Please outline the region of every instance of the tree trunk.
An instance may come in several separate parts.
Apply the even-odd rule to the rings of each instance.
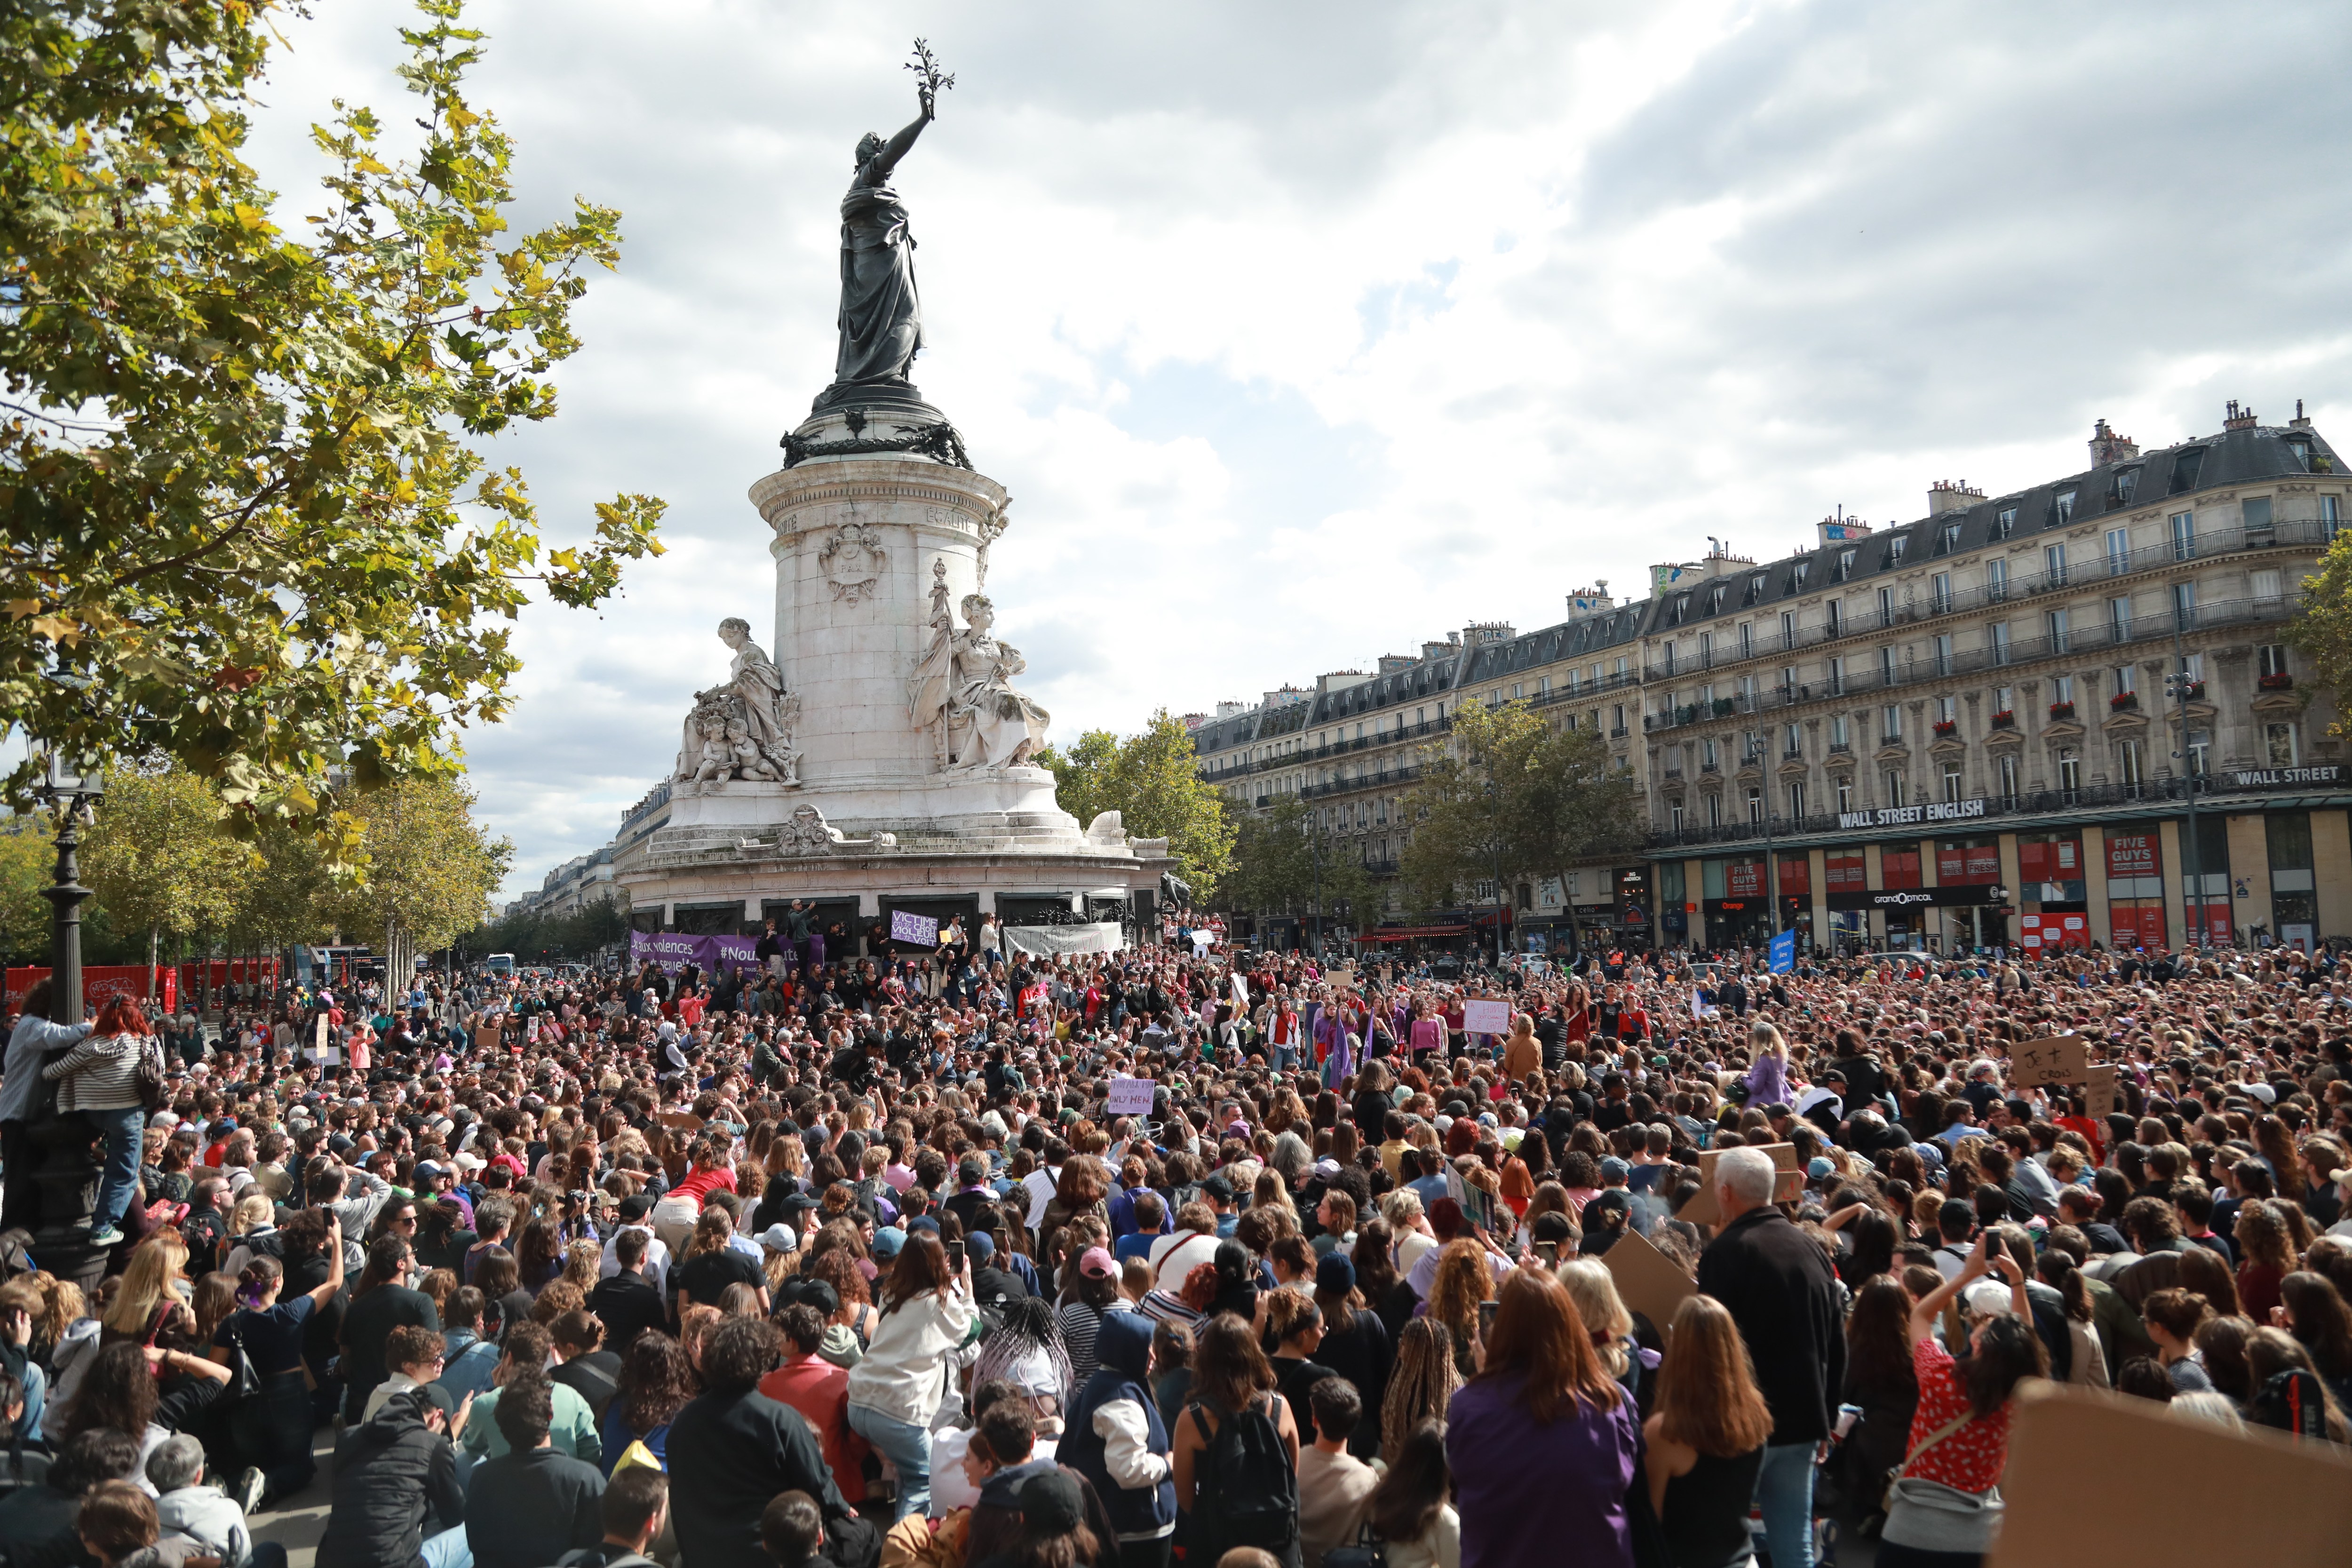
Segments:
[[[150,925],[150,947],[146,979],[145,996],[151,1000],[156,999],[158,995],[157,977],[159,965],[160,927]]]

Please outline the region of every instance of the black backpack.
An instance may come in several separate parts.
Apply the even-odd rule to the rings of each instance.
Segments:
[[[1195,1504],[1187,1560],[1213,1564],[1234,1547],[1256,1547],[1290,1564],[1298,1563],[1297,1477],[1270,1410],[1276,1395],[1270,1394],[1238,1414],[1222,1417],[1195,1462]],[[1210,1432],[1204,1406],[1195,1400],[1188,1406],[1197,1431]]]

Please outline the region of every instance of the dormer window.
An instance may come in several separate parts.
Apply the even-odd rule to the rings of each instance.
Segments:
[[[2200,447],[2183,449],[2176,457],[2168,493],[2179,494],[2193,489],[2198,484],[2205,448]]]
[[[2053,526],[2063,526],[2071,522],[2075,510],[2076,491],[2071,489],[2059,492],[2054,496],[2053,503]]]
[[[1790,593],[1801,593],[1804,590],[1810,568],[1810,561],[1800,559],[1793,563],[1790,578]]]
[[[1835,580],[1843,581],[1850,579],[1857,552],[1851,547],[1839,552],[1835,571]]]
[[[1766,578],[1764,574],[1759,574],[1750,577],[1743,604],[1752,605],[1760,599],[1765,591]]]
[[[1707,614],[1713,615],[1720,612],[1727,588],[1727,584],[1718,584],[1712,589],[1709,596]]]
[[[2311,470],[2312,447],[2308,440],[2290,438],[2284,444],[2300,469],[2305,471]]]
[[[1958,548],[1961,528],[1961,524],[1958,521],[1946,523],[1941,530],[1937,551],[1937,554],[1949,554]]]
[[[1671,616],[1671,623],[1678,625],[1684,621],[1687,614],[1690,601],[1690,594],[1685,593],[1675,597]]]
[[[1999,539],[2005,540],[2011,537],[2015,526],[2019,510],[2013,506],[1999,510],[1997,514],[1995,536]]]
[[[1896,535],[1889,539],[1886,559],[1886,566],[1891,568],[1899,564],[1903,558],[1908,536]]]
[[[2128,506],[2131,502],[2140,472],[2137,466],[2117,470],[2113,477],[2111,493],[2112,503],[2120,506]]]

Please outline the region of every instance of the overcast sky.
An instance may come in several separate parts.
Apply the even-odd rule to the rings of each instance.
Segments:
[[[911,118],[910,37],[924,34],[959,81],[895,183],[910,208],[929,343],[915,377],[1016,500],[991,589],[1059,742],[1358,666],[1481,619],[1532,629],[1561,619],[1564,595],[1598,578],[1637,596],[1651,563],[1699,557],[1710,534],[1761,559],[1795,549],[1834,507],[1878,522],[1922,516],[1930,480],[1967,479],[1995,493],[2080,469],[2096,416],[2151,447],[2217,429],[2227,397],[2283,421],[2297,396],[2340,442],[2347,426],[2346,118],[2336,103],[2352,45],[2340,6],[1762,4],[818,4],[536,0],[476,7],[491,44],[473,92],[520,142],[518,226],[561,214],[575,192],[624,211],[624,266],[593,284],[555,422],[499,444],[529,475],[556,542],[582,534],[592,500],[631,489],[667,498],[669,550],[600,616],[541,606],[516,639],[527,665],[513,721],[467,739],[484,816],[519,847],[509,893],[609,838],[622,810],[667,772],[690,692],[724,676],[719,616],[772,617],[767,531],[744,496],[832,373],[839,203],[857,136]],[[405,123],[393,0],[320,0],[272,70],[254,153],[299,217],[318,172],[305,132],[340,93]]]

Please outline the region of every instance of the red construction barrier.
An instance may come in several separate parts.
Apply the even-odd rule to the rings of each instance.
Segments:
[[[103,1001],[116,995],[144,997],[147,993],[148,969],[144,963],[83,966],[85,1012],[93,1013]],[[174,1012],[184,1005],[193,1008],[202,994],[197,976],[203,965],[194,963],[177,966],[161,964],[154,973],[163,1007]],[[228,983],[275,984],[280,966],[278,958],[212,961],[211,992],[215,999]],[[9,967],[5,971],[5,1009],[12,1014],[19,1010],[24,994],[51,972],[45,966]]]
[[[93,1013],[104,1001],[119,995],[137,998],[145,995],[148,974],[147,965],[85,965],[82,972],[85,1013]],[[11,1014],[20,1010],[23,997],[33,985],[50,975],[48,966],[5,969],[6,1008]]]

